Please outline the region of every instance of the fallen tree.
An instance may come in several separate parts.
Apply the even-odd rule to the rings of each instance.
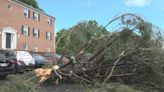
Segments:
[[[67,32],[69,33],[65,47],[63,55],[57,62],[61,62],[62,58],[65,56],[69,56],[70,61],[66,64],[62,65],[51,65],[51,73],[47,75],[45,73],[37,77],[45,77],[44,81],[40,81],[41,83],[50,78],[56,80],[57,83],[60,80],[64,79],[81,82],[85,84],[90,84],[98,86],[101,88],[105,83],[112,82],[117,82],[122,83],[128,85],[137,85],[154,88],[161,88],[164,83],[163,77],[164,61],[164,51],[162,47],[163,38],[161,33],[156,31],[158,31],[156,27],[150,23],[149,23],[137,15],[128,13],[118,16],[108,23],[106,27],[110,24],[115,21],[120,21],[120,28],[116,31],[112,33],[106,35],[102,35],[96,38],[90,40],[84,45],[76,51],[73,55],[68,53],[69,45],[71,42],[70,38],[73,31]],[[154,32],[158,33],[158,37]],[[38,76],[38,72],[37,73]]]

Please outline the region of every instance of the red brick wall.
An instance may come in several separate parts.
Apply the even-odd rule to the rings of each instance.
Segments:
[[[30,9],[30,18],[26,18],[24,15],[24,7],[21,6],[8,1],[9,0],[0,0],[0,7],[1,5],[0,12],[0,31],[2,31],[2,28],[10,27],[14,28],[17,32],[17,35],[19,35],[17,42],[17,49],[19,50],[23,50],[23,44],[27,42],[29,46],[28,49],[29,51],[33,51],[33,47],[36,46],[38,47],[39,52],[46,52],[47,48],[50,48],[52,53],[54,50],[54,44],[55,46],[54,37],[55,34],[54,29],[54,18],[51,17],[52,21],[52,26],[48,25],[47,20],[50,17],[44,14],[40,13],[39,12],[40,16],[40,22],[33,20],[33,10]],[[26,25],[30,27],[30,36],[26,36],[22,35],[22,25]],[[38,38],[33,37],[33,28],[38,28],[40,31],[40,37]],[[52,39],[50,40],[46,40],[46,32],[51,32],[52,34]],[[2,45],[2,36],[0,33],[0,48]],[[12,8],[12,10],[9,10],[8,8],[8,4],[11,4]]]

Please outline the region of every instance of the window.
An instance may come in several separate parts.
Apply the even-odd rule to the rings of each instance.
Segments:
[[[47,48],[46,52],[50,52],[52,50],[49,48]]]
[[[49,26],[50,24],[51,26],[52,21],[49,17],[47,20]]]
[[[27,26],[22,26],[22,35],[24,35],[28,36],[30,32],[29,33],[30,29],[29,31],[30,28]]]
[[[40,21],[40,14],[39,14],[35,12],[33,12],[33,19],[37,21]]]
[[[46,38],[47,40],[51,40],[51,32],[46,32]]]
[[[33,30],[33,37],[37,37],[38,39],[39,36],[39,32],[40,34],[39,29],[35,28]]]
[[[28,18],[30,18],[30,10],[29,10],[25,8],[24,11],[24,16]]]
[[[24,44],[23,47],[24,50],[28,50],[28,44]]]
[[[8,9],[11,10],[12,10],[12,5],[10,4],[8,4]]]
[[[38,47],[35,47],[33,48],[34,52],[38,52]]]

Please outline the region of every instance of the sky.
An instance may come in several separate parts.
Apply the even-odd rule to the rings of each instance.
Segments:
[[[111,19],[115,16],[119,14],[126,13],[133,13],[137,14],[141,16],[148,21],[158,26],[162,29],[164,29],[164,1],[162,0],[37,0],[40,7],[48,14],[55,17],[56,19],[56,21],[55,30],[58,31],[61,29],[65,28],[66,29],[71,27],[75,25],[79,22],[85,20],[95,20],[100,24],[105,26]]]

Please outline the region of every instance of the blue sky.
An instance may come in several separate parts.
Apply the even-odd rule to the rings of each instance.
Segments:
[[[99,24],[104,25],[105,25],[115,16],[121,13],[128,13],[126,12],[134,13],[138,14],[142,16],[147,20],[158,26],[163,29],[164,29],[164,1],[162,0],[37,0],[40,6],[46,13],[51,15],[55,17],[56,19],[56,31],[57,31],[63,28],[69,28],[81,21],[84,20],[96,20]]]

